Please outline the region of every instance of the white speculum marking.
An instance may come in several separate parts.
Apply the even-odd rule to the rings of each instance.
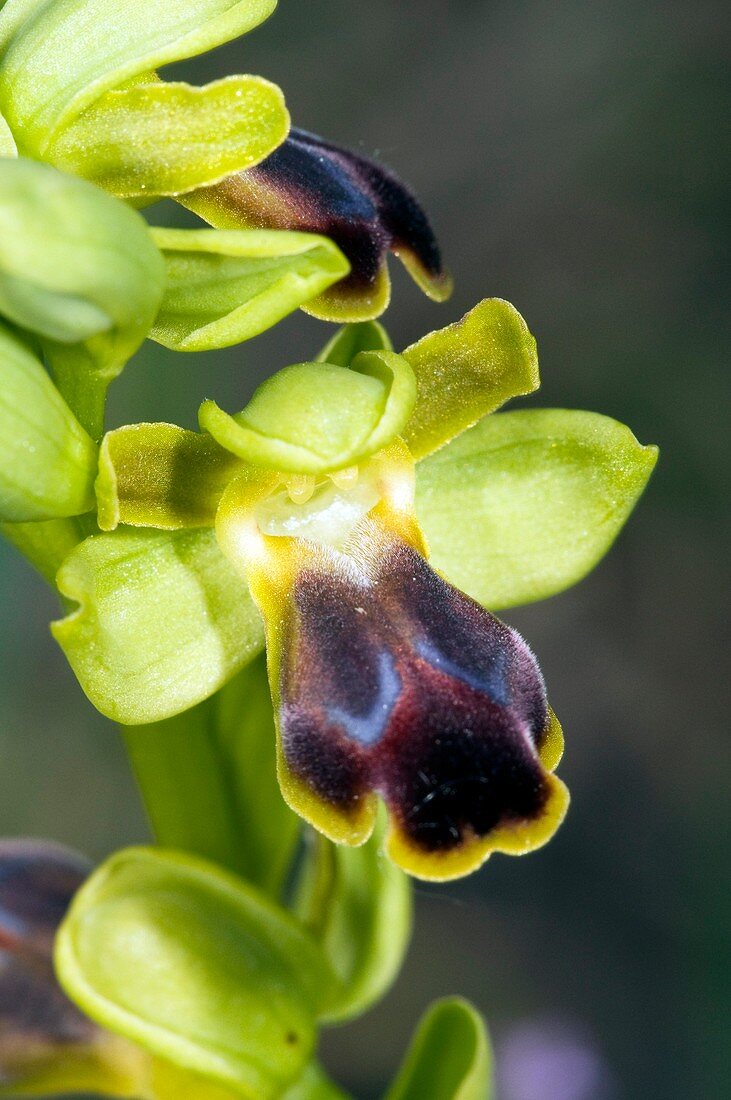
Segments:
[[[360,521],[380,501],[381,493],[373,478],[359,476],[356,468],[330,474],[319,483],[312,477],[296,475],[288,479],[282,487],[260,502],[256,509],[256,522],[262,534],[269,536],[295,537],[334,547],[340,546]]]

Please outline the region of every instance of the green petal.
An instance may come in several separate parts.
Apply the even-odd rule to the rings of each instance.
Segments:
[[[276,0],[126,0],[122,17],[116,0],[55,0],[41,4],[36,0],[9,0],[0,17],[0,104],[22,150],[42,155],[58,133],[106,92],[168,63],[195,56],[249,31],[269,16],[276,5]]]
[[[489,1100],[492,1095],[491,1080],[491,1056],[488,1038],[482,1016],[466,1001],[456,997],[436,1002],[427,1012],[420,1023],[405,1060],[396,1080],[387,1093],[385,1100]]]
[[[657,448],[641,446],[627,427],[605,416],[590,412],[544,409],[500,414],[490,417],[417,466],[417,513],[430,546],[432,564],[457,586],[484,605],[494,609],[537,601],[559,592],[583,578],[609,549],[645,486],[657,459]]]
[[[383,855],[384,823],[382,814],[378,829],[364,845],[354,848],[334,844],[321,835],[311,838],[312,846],[307,855],[298,905],[299,913],[323,947],[335,972],[342,980],[344,993],[328,1008],[327,1023],[337,1023],[361,1015],[384,995],[395,979],[403,962],[411,931],[411,891],[408,877]]]
[[[372,320],[363,322],[347,324],[340,328],[317,356],[317,361],[329,363],[348,368],[356,355],[363,351],[393,351],[393,346],[386,330],[378,321]]]
[[[22,342],[0,323],[0,511],[0,522],[32,522],[77,515],[91,510],[94,506],[93,484],[97,460],[97,448],[70,411],[41,364]]]
[[[220,444],[251,463],[280,470],[304,473],[323,473],[351,466],[383,447],[400,433],[413,408],[415,389],[413,373],[404,359],[391,351],[359,352],[348,370],[326,363],[303,363],[284,368],[260,386],[248,406],[236,416],[229,416],[211,401],[205,402],[199,416],[201,427],[212,435]]]
[[[22,159],[0,159],[0,310],[15,323],[38,334],[47,357],[65,396],[75,410],[83,405],[87,387],[103,390],[144,340],[158,310],[164,286],[164,264],[141,215],[84,181],[67,176],[48,166]],[[84,426],[95,436],[97,427],[84,422]]]
[[[59,571],[57,582],[61,594],[80,605],[76,611],[52,625],[52,631],[90,700],[102,713],[123,724],[149,723],[167,718],[209,697],[263,648],[263,626],[245,584],[220,552],[213,530],[168,532],[122,530],[89,538],[72,552]]]
[[[198,88],[185,83],[146,83],[106,93],[59,133],[55,141],[45,148],[45,158],[63,170],[81,175],[118,196],[129,198],[176,194],[215,183],[238,170],[247,169],[267,156],[285,138],[289,128],[289,118],[280,89],[275,85],[257,76],[232,76]]]
[[[418,389],[416,408],[404,432],[404,437],[416,459],[428,455],[513,397],[529,393],[538,388],[539,381],[536,345],[522,317],[509,303],[499,299],[486,299],[477,305],[459,321],[441,330],[429,334],[402,352],[415,373]]]
[[[151,424],[143,423],[123,427],[107,433],[102,440],[99,456],[99,472],[96,482],[99,527],[108,532],[121,524],[173,530],[185,527],[213,526],[220,498],[229,482],[244,466],[242,461],[220,446],[208,435],[188,431],[171,424]]]
[[[2,113],[0,113],[0,157],[17,157],[17,147],[10,129]]]
[[[170,230],[154,229],[152,234],[166,261],[167,281],[162,305],[151,334],[153,338],[167,347],[181,351],[200,351],[232,345],[258,335],[347,273],[350,267],[339,249],[327,238],[291,232],[263,231]]]
[[[91,1019],[182,1068],[202,1074],[253,1100],[279,1096],[282,1088],[301,1075],[311,1056],[315,1038],[314,1015],[331,992],[332,977],[318,948],[294,920],[239,879],[202,860],[181,854],[152,849],[129,849],[110,858],[79,890],[56,938],[56,970],[64,990]]]

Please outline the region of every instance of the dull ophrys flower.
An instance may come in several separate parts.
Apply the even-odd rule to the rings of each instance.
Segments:
[[[548,409],[486,416],[510,396],[532,391],[538,383],[534,343],[519,315],[504,302],[486,301],[457,323],[396,355],[379,325],[346,326],[315,362],[288,366],[262,385],[244,411],[231,417],[209,401],[201,409],[202,436],[167,425],[140,425],[109,433],[102,446],[97,491],[100,521],[111,534],[79,546],[59,574],[60,589],[81,608],[53,629],[87,690],[102,709],[126,722],[150,721],[206,697],[260,650],[264,640],[255,607],[264,620],[278,747],[278,770],[283,796],[297,812],[336,842],[362,844],[374,826],[377,794],[390,812],[389,852],[402,867],[425,878],[447,878],[473,870],[493,851],[527,852],[551,837],[567,808],[566,790],[553,774],[563,742],[535,658],[518,634],[486,609],[551,594],[580,578],[602,554],[626,518],[654,463],[654,450],[641,448],[621,424],[590,414]],[[122,638],[110,625],[103,592],[120,553],[131,595],[125,629],[133,625],[138,639],[134,667],[120,661]],[[584,524],[595,509],[605,520],[594,542],[575,542],[570,524]],[[565,526],[566,543],[560,556],[534,543],[552,523]],[[520,536],[506,555],[502,531],[505,523]],[[166,677],[165,713],[152,686],[161,675]],[[159,579],[154,603],[145,596],[151,567]],[[134,534],[119,523],[159,529]],[[460,368],[451,387],[443,379],[457,363]],[[161,641],[161,622],[178,644]],[[208,593],[206,610],[199,604],[200,585]],[[192,646],[202,673],[191,671]],[[556,501],[544,490],[554,479]],[[169,596],[158,584],[169,575]],[[564,480],[572,458],[571,487]]]

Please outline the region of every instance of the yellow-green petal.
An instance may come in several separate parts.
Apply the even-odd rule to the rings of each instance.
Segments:
[[[99,528],[110,532],[120,524],[173,530],[185,527],[213,526],[219,500],[229,482],[244,466],[241,460],[220,446],[207,434],[198,434],[167,423],[142,423],[122,427],[106,434],[101,442],[96,490]]]
[[[0,323],[0,504],[0,522],[23,523],[73,516],[90,511],[94,506],[93,485],[97,461],[97,448],[73,415],[53,384],[42,364],[12,332]]]
[[[128,726],[165,719],[207,698],[261,651],[264,643],[262,623],[244,582],[220,552],[213,530],[168,532],[121,530],[89,538],[71,553],[58,573],[57,582],[61,594],[80,606],[67,617],[52,624],[52,631],[91,702],[105,715]]]
[[[197,351],[228,346],[258,335],[347,273],[350,267],[336,245],[324,237],[293,232],[250,230],[233,231],[153,229],[151,235],[165,258],[167,277],[164,299],[150,336],[161,344],[178,351]]]
[[[333,978],[316,944],[293,918],[239,879],[208,862],[180,853],[156,849],[129,849],[113,856],[90,877],[76,896],[57,936],[55,960],[58,977],[67,993],[94,1021],[182,1068],[203,1075],[252,1100],[272,1100],[303,1072],[311,1057],[315,1039],[314,1016],[331,994]]]
[[[424,337],[402,353],[412,367],[417,380],[417,403],[413,414],[404,431],[404,437],[416,459],[428,455],[512,398],[538,389],[539,380],[536,344],[522,317],[511,304],[500,299],[486,299],[478,304],[459,321]]]
[[[200,54],[249,31],[269,16],[276,6],[276,0],[127,0],[121,15],[119,3],[112,0],[9,0],[0,14],[0,104],[22,151],[42,155],[59,132],[106,92],[166,64]]]
[[[61,169],[82,176],[122,198],[141,198],[177,194],[214,183],[237,171],[247,169],[267,156],[287,135],[290,120],[279,87],[257,76],[230,76],[199,88],[185,83],[146,83],[107,92],[69,125],[45,149],[46,158]]]
[[[301,473],[325,473],[354,465],[386,445],[401,432],[413,408],[416,388],[412,371],[403,357],[387,351],[359,352],[348,370],[326,363],[303,363],[284,368],[260,386],[248,406],[239,414],[230,417],[211,401],[205,402],[199,413],[200,425],[224,447],[251,463],[273,469]]]
[[[489,1041],[483,1019],[470,1003],[460,998],[450,998],[435,1003],[422,1018],[405,1060],[396,1080],[387,1093],[385,1100],[488,1100],[492,1097],[491,1076],[491,1055]]]
[[[555,594],[581,580],[608,551],[646,485],[658,456],[655,446],[641,446],[627,427],[601,414],[574,410],[546,409],[503,413],[489,417],[417,466],[417,513],[430,547],[432,564],[457,586],[485,606],[495,609],[532,602]]]

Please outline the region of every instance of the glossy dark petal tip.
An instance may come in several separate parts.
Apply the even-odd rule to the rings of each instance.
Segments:
[[[451,292],[451,279],[445,270],[436,238],[422,206],[394,173],[376,161],[294,128],[283,144],[257,167],[228,178],[220,184],[186,196],[182,201],[221,229],[238,226],[305,231],[326,235],[338,245],[351,263],[351,274],[306,307],[308,311],[326,319],[357,320],[379,315],[388,303],[390,285],[385,261],[389,250],[399,256],[423,291],[436,300],[445,300]]]

